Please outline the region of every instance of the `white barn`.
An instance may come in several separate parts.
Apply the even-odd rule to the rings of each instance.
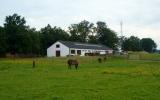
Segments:
[[[76,55],[80,56],[84,56],[88,54],[112,54],[113,52],[114,51],[110,48],[106,46],[100,44],[96,44],[82,43],[75,42],[65,41],[58,41],[56,42],[47,49],[47,57],[65,57],[69,55],[76,56]]]

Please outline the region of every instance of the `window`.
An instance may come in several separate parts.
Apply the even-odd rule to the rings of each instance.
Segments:
[[[71,50],[71,54],[75,54],[75,50]]]
[[[60,45],[58,44],[57,43],[56,48],[60,48]]]
[[[77,55],[81,55],[81,50],[77,50]]]

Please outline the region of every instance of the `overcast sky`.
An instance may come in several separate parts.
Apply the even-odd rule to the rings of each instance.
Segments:
[[[85,19],[86,20],[96,23],[98,21],[105,21],[110,28],[115,31],[119,33],[120,31],[120,21],[123,21],[123,29],[124,35],[128,37],[129,36],[134,35],[139,37],[140,38],[144,38],[149,37],[155,40],[158,45],[158,48],[160,48],[160,15],[160,0],[42,0],[0,0],[0,25],[2,26],[4,22],[5,16],[10,15],[14,13],[16,13],[26,18],[27,24],[38,29],[39,29],[47,25],[47,24],[51,24],[53,26],[57,26],[61,27],[66,30],[69,25],[75,23],[77,23]]]

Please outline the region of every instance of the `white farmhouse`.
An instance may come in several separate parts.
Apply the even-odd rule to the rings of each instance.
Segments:
[[[58,41],[56,42],[47,49],[47,57],[64,57],[69,55],[76,56],[76,55],[81,56],[89,55],[94,54],[112,54],[113,52],[114,51],[110,48],[106,46],[100,44],[96,44],[82,43],[75,42],[65,41]]]

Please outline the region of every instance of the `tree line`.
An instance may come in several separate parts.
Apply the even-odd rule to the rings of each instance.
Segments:
[[[0,56],[4,56],[9,53],[10,54],[28,55],[35,56],[45,56],[47,48],[53,44],[55,42],[59,40],[72,41],[77,42],[92,43],[99,44],[103,44],[107,46],[116,50],[121,46],[124,51],[140,51],[145,50],[143,51],[151,52],[156,48],[156,44],[151,38],[147,38],[139,39],[138,37],[132,36],[128,38],[126,37],[118,37],[116,32],[110,29],[105,22],[99,21],[95,25],[92,23],[88,21],[84,20],[76,24],[72,24],[69,26],[67,31],[66,31],[61,28],[56,26],[52,27],[52,26],[48,24],[47,26],[37,31],[35,28],[31,28],[30,26],[26,25],[26,21],[25,18],[17,14],[13,14],[13,15],[6,16],[5,21],[3,26],[0,26]]]

